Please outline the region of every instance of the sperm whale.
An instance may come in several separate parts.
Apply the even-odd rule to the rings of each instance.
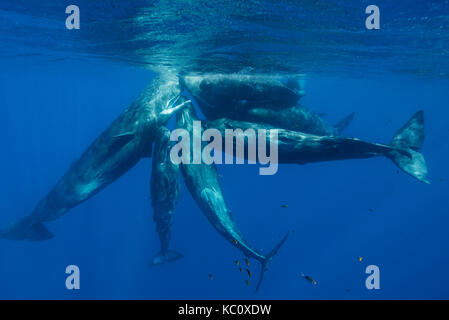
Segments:
[[[354,138],[347,138],[335,136],[318,136],[290,130],[280,129],[264,124],[233,120],[225,118],[207,122],[206,127],[219,130],[224,137],[226,130],[232,130],[238,134],[244,135],[246,130],[251,129],[255,131],[263,129],[277,129],[278,163],[303,164],[314,162],[368,158],[382,156],[389,158],[404,172],[421,182],[428,184],[426,161],[420,152],[424,139],[424,111],[418,111],[394,136],[389,144],[370,143]],[[243,139],[244,143],[248,145],[248,139]],[[234,129],[240,129],[240,131],[234,131]]]
[[[304,95],[299,80],[291,76],[282,77],[266,75],[229,74],[206,74],[204,75],[189,75],[180,77],[180,84],[196,101],[208,120],[215,120],[222,118],[252,122],[263,123],[285,129],[318,135],[339,135],[350,123],[354,116],[354,112],[347,116],[335,125],[330,125],[316,113],[302,105],[298,105],[298,100]]]
[[[170,151],[173,144],[170,140],[170,131],[163,125],[158,131],[156,135],[153,153],[151,181],[151,200],[154,214],[153,219],[156,225],[156,230],[160,240],[160,251],[153,259],[152,264],[156,265],[177,260],[181,258],[181,254],[173,250],[169,250],[169,246],[171,234],[171,227],[173,218],[173,214],[179,198],[180,188],[180,173],[179,166],[170,160]]]
[[[179,83],[176,79],[159,76],[155,78],[145,90],[90,146],[78,159],[74,161],[68,170],[54,187],[37,205],[31,214],[21,219],[9,227],[0,231],[0,238],[15,240],[46,240],[54,235],[44,226],[43,222],[55,220],[66,213],[72,208],[93,196],[118,178],[130,169],[142,158],[151,156],[151,147],[158,128],[169,120],[171,116],[184,107],[186,103],[176,104],[180,95]]]
[[[261,263],[261,270],[256,291],[260,288],[268,264],[288,238],[288,232],[276,247],[268,254],[264,255],[250,246],[244,239],[233,220],[229,209],[225,201],[216,169],[214,164],[207,164],[203,163],[197,164],[190,162],[190,164],[180,164],[182,174],[186,185],[190,193],[208,220],[221,235],[228,241],[247,256],[255,259]],[[192,135],[193,123],[197,118],[191,106],[183,109],[177,116],[177,122],[178,128],[183,128]],[[191,157],[194,152],[199,151],[192,148],[190,154]]]

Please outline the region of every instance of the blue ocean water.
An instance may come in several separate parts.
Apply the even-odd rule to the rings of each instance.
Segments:
[[[209,225],[183,184],[173,223],[171,246],[185,256],[180,261],[152,268],[149,263],[159,248],[150,201],[151,159],[143,159],[125,175],[100,193],[48,225],[56,237],[48,241],[30,242],[0,240],[0,299],[449,299],[449,238],[448,171],[449,155],[449,1],[377,1],[381,11],[381,29],[367,31],[364,25],[366,1],[210,1],[77,1],[81,12],[81,29],[68,31],[65,27],[67,1],[5,1],[0,3],[0,130],[4,150],[0,159],[0,228],[28,214],[93,140],[135,99],[158,72],[238,72],[244,70],[254,73],[305,74],[307,95],[300,102],[314,111],[326,114],[324,118],[333,124],[352,111],[357,115],[344,135],[386,144],[398,129],[418,110],[425,111],[426,137],[422,152],[426,158],[431,184],[425,185],[402,173],[387,159],[348,160],[304,165],[281,165],[276,175],[260,176],[255,165],[218,165],[225,196],[234,218],[246,239],[257,248],[269,251],[288,230],[291,236],[271,263],[260,292],[244,283],[247,276],[239,272],[233,261],[243,256]],[[80,267],[81,290],[66,290],[65,267],[73,264]],[[376,264],[380,271],[380,290],[367,290],[365,267]],[[256,278],[259,271],[257,262],[252,261],[250,268]],[[302,278],[301,272],[317,280],[316,286]]]

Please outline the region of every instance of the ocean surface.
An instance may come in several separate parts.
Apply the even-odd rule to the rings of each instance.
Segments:
[[[357,115],[344,134],[371,142],[388,143],[397,130],[418,110],[425,111],[426,135],[422,152],[427,162],[431,185],[420,183],[396,168],[389,159],[379,158],[326,162],[303,165],[281,165],[274,176],[259,176],[258,165],[218,165],[222,187],[234,219],[248,242],[267,252],[290,230],[290,237],[273,260],[258,294],[253,293],[260,266],[253,259],[250,266],[253,276],[250,287],[244,281],[249,277],[234,265],[236,259],[243,263],[243,255],[221,237],[207,221],[183,184],[172,228],[171,247],[185,255],[181,260],[160,266],[149,265],[159,248],[150,201],[151,159],[144,159],[114,183],[58,220],[46,224],[56,237],[42,242],[0,240],[0,299],[449,299],[449,293],[449,52],[449,1],[325,0],[239,1],[123,1],[1,0],[0,5],[0,131],[2,150],[0,160],[0,229],[30,213],[76,159],[105,128],[137,97],[157,73],[234,73],[300,75],[305,79],[306,96],[300,102],[333,124],[353,111]],[[365,9],[370,3],[380,7],[380,30],[367,30]],[[71,4],[80,6],[80,30],[67,30],[65,8]],[[68,290],[65,285],[67,265],[77,265],[80,270],[80,290]],[[367,290],[365,269],[371,265],[379,266],[380,289]],[[315,285],[303,278],[302,273],[316,280]]]

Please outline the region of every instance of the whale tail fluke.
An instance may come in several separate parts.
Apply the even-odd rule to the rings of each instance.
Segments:
[[[421,149],[424,139],[424,112],[421,110],[416,113],[395,135],[389,145],[395,149],[388,152],[387,155],[401,170],[422,182],[428,184],[430,183],[427,177],[427,169],[426,162],[423,156],[419,151]]]
[[[352,121],[355,115],[355,113],[353,112],[338,122],[334,127],[335,131],[337,135],[341,135],[341,134],[349,125]]]
[[[15,240],[24,240],[39,241],[48,240],[53,238],[53,234],[46,228],[44,224],[40,222],[34,223],[30,223],[30,218],[27,217],[18,221],[10,227],[2,230],[0,230],[0,239]]]
[[[282,239],[270,253],[266,256],[264,260],[260,261],[261,263],[261,270],[259,278],[256,289],[256,292],[258,292],[260,288],[263,281],[264,275],[267,270],[268,265],[269,263],[286,241],[289,235],[288,231],[285,236]]]
[[[164,253],[160,252],[154,257],[151,264],[154,266],[164,264],[164,263],[173,262],[182,258],[183,256],[182,254],[172,250],[168,250],[168,251]]]

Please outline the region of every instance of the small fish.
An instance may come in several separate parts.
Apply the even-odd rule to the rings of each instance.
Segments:
[[[239,266],[237,265],[239,265],[239,261],[237,260],[234,261],[235,265]]]
[[[318,113],[318,116],[321,117],[327,116],[327,113]]]
[[[246,268],[246,272],[247,271],[249,277],[250,277],[251,279],[252,275],[250,270]]]
[[[209,274],[209,279],[212,280],[213,280],[213,275],[211,274]]]
[[[369,208],[368,211],[372,213],[373,211],[374,213],[374,209],[373,208]]]
[[[363,257],[359,257],[358,260],[360,263],[363,259]]]
[[[239,242],[235,239],[232,240],[235,245],[239,244],[237,243]]]
[[[303,278],[309,282],[314,284],[315,286],[317,283],[317,281],[309,276],[308,275],[304,275],[303,273],[301,274],[302,278]]]
[[[248,258],[244,257],[246,258],[243,260],[245,260],[245,264],[249,267],[250,266],[250,262],[249,262]]]
[[[444,182],[444,179],[442,178],[440,178],[440,182]]]
[[[218,174],[219,177],[222,178],[223,178],[223,175],[222,174]]]
[[[282,208],[288,208],[288,205],[286,204],[281,205]]]
[[[350,292],[350,289],[348,288],[344,291],[349,292]]]
[[[250,286],[250,281],[249,280],[245,280],[245,284],[248,286]]]
[[[243,270],[240,266],[239,268],[239,271],[242,272],[243,272]]]

